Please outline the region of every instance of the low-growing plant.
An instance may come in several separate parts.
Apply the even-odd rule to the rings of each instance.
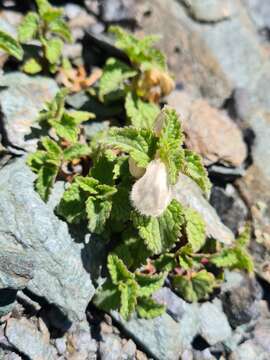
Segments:
[[[41,112],[40,121],[44,121],[51,127],[49,134],[56,137],[56,141],[48,137],[41,140],[42,149],[29,156],[28,163],[37,174],[36,188],[43,199],[47,200],[53,184],[61,175],[63,163],[75,161],[83,166],[79,174],[74,171],[67,179],[68,183],[62,198],[56,208],[56,213],[70,224],[87,224],[89,231],[100,235],[100,240],[111,244],[107,260],[107,278],[94,297],[94,304],[105,311],[118,310],[124,319],[128,319],[135,310],[140,317],[149,318],[161,315],[165,311],[165,307],[154,300],[152,296],[167,280],[178,294],[188,301],[199,301],[207,298],[221,283],[225,269],[243,269],[250,272],[254,267],[246,249],[249,236],[247,230],[230,246],[226,246],[213,239],[207,238],[204,220],[198,212],[179,203],[173,196],[175,184],[181,176],[189,176],[207,196],[210,190],[210,183],[200,157],[193,152],[183,147],[184,137],[180,121],[175,111],[168,107],[163,108],[152,125],[144,123],[136,123],[131,119],[131,125],[122,127],[112,127],[108,130],[97,134],[88,147],[83,143],[82,153],[77,149],[80,131],[79,125],[74,114],[71,128],[66,121],[66,111],[63,104],[63,97],[61,92],[52,103],[47,105],[46,110]]]
[[[63,56],[62,57],[64,41],[71,43],[72,41],[72,37],[71,32],[63,16],[63,9],[54,7],[46,0],[35,0],[37,5],[37,12],[30,12],[26,14],[18,29],[18,36],[20,43],[27,44],[33,40],[38,41],[38,43],[41,47],[41,54],[37,57],[32,57],[27,60],[23,66],[23,70],[28,73],[33,74],[39,73],[43,70],[45,71],[56,72],[57,68],[62,64]]]

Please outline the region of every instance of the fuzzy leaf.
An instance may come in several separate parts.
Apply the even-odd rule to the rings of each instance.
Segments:
[[[188,241],[191,246],[193,251],[196,252],[201,249],[204,244],[205,244],[206,238],[206,230],[205,223],[201,215],[196,211],[190,208],[184,208],[184,214],[186,222],[186,232]]]
[[[0,49],[1,49],[9,55],[13,56],[14,57],[18,60],[22,60],[23,58],[23,50],[21,46],[17,40],[16,40],[11,36],[5,32],[0,30]]]
[[[55,182],[57,174],[59,169],[56,165],[48,163],[45,163],[41,168],[38,173],[37,179],[35,185],[35,187],[38,193],[42,199],[46,202],[48,199],[51,192],[51,190]]]
[[[164,55],[160,51],[153,47],[153,44],[160,38],[157,36],[145,36],[144,38],[140,39],[129,33],[117,26],[111,26],[108,30],[115,35],[116,39],[115,45],[126,53],[133,64],[137,65],[141,65],[143,70],[148,69],[155,66],[161,69],[166,70],[166,59]]]
[[[49,0],[35,0],[38,8],[38,12],[42,15],[47,12],[52,8],[49,2],[47,1]]]
[[[160,316],[164,313],[166,309],[164,305],[158,303],[152,299],[143,297],[138,299],[138,303],[136,309],[136,310],[141,318],[149,319],[154,318]]]
[[[69,116],[73,117],[77,125],[79,125],[84,122],[95,118],[95,114],[91,113],[92,112],[82,111],[77,111],[74,110],[66,112]]]
[[[100,201],[92,197],[89,197],[86,202],[86,210],[88,221],[88,227],[91,232],[98,234],[100,234],[105,230],[105,226],[106,222],[110,216],[112,204],[110,201]]]
[[[57,143],[48,137],[44,137],[43,139],[42,137],[41,143],[45,150],[47,151],[48,159],[51,161],[55,160],[57,162],[61,159],[62,155],[62,150]]]
[[[59,60],[62,54],[63,46],[64,45],[61,39],[57,38],[53,38],[49,40],[47,40],[44,42],[45,48],[45,54],[46,58],[49,62],[49,63],[53,65],[57,63]]]
[[[26,162],[33,172],[38,173],[38,172],[46,160],[47,156],[47,155],[46,151],[43,150],[39,150],[29,155]]]
[[[74,159],[79,159],[82,157],[90,155],[90,148],[85,144],[83,144],[77,143],[65,149],[63,153],[63,159],[67,161],[70,161]]]
[[[120,61],[114,58],[109,58],[107,61],[103,70],[103,73],[99,83],[99,97],[103,102],[105,96],[112,93],[123,91],[125,87],[125,81],[130,78],[134,77],[138,73],[127,65]]]
[[[101,140],[101,143],[108,146],[112,148],[118,149],[129,154],[137,164],[137,165],[142,167],[146,167],[151,160],[155,152],[156,143],[156,139],[149,130],[144,129],[138,130],[133,127],[126,127],[124,128],[111,128],[105,138]]]
[[[143,101],[134,95],[129,92],[126,97],[125,103],[125,107],[127,115],[130,120],[131,125],[139,129],[143,128],[152,129],[155,121],[159,113],[159,107],[155,104]]]
[[[108,312],[112,310],[116,310],[119,308],[120,300],[120,292],[118,288],[118,287],[113,284],[112,283],[110,279],[109,279],[103,284],[102,288],[97,291],[94,297],[93,301],[95,305],[96,306],[100,309],[104,311]]]
[[[187,301],[192,302],[196,302],[203,299],[206,299],[213,290],[215,285],[215,278],[213,274],[206,271],[207,270],[202,270],[197,273],[192,274],[190,279],[188,275],[176,275],[173,279],[173,285],[179,294]]]
[[[235,246],[234,248],[226,249],[226,248],[222,250],[219,254],[215,255],[214,255],[210,258],[210,262],[214,264],[218,267],[221,268],[240,269],[245,270],[251,273],[252,272],[254,271],[254,266],[251,257],[247,251],[247,250],[239,246]]]
[[[162,287],[163,285],[167,274],[146,275],[141,273],[135,273],[135,279],[137,283],[139,286],[138,292],[138,296],[143,297],[147,297],[151,295],[156,291]]]
[[[49,124],[54,128],[58,136],[68,141],[73,144],[77,142],[79,133],[80,133],[80,128],[78,127],[76,122],[73,117],[65,113],[64,113],[60,120],[51,119],[49,120]]]
[[[182,170],[185,174],[191,178],[199,185],[203,192],[207,195],[209,195],[211,188],[211,184],[206,170],[199,155],[190,150],[185,150],[185,161],[184,166]]]
[[[244,247],[248,246],[250,242],[251,236],[251,228],[249,224],[247,224],[244,228],[242,232],[240,232],[240,233],[236,239],[236,242],[239,246]]]
[[[165,251],[170,249],[177,241],[181,233],[181,228],[184,220],[181,205],[174,199],[167,208],[165,212],[159,217],[147,217],[134,212],[133,217],[133,221],[134,225],[138,230],[139,234],[144,241],[146,245],[151,252],[155,254],[159,254]]]
[[[177,181],[180,170],[183,164],[184,158],[184,153],[181,147],[183,143],[183,134],[178,116],[175,110],[165,107],[162,111],[157,120],[155,125],[157,134],[159,135],[158,147],[159,151],[159,156],[162,161],[166,165],[169,176],[170,183],[174,185]]]
[[[130,219],[129,218],[130,213],[132,208],[130,203],[129,196],[129,191],[126,187],[122,186],[118,187],[118,191],[115,194],[112,199],[112,207],[111,218],[113,222],[125,222]]]
[[[22,43],[26,43],[31,40],[36,36],[38,30],[39,20],[39,15],[33,12],[29,12],[24,18],[18,28],[18,33],[19,41]]]
[[[73,41],[73,39],[71,31],[68,25],[65,20],[58,18],[60,19],[56,19],[48,24],[49,28],[52,33],[62,37],[62,39],[68,42],[68,43],[72,43]]]
[[[124,282],[124,283],[129,280],[133,280],[134,279],[134,275],[128,271],[127,267],[126,266],[122,260],[116,255],[110,254],[108,257],[107,267],[111,277],[113,284],[118,285],[122,282]]]
[[[135,309],[135,307],[137,303],[137,293],[138,287],[135,281],[130,279],[124,283],[119,284],[119,289],[121,294],[121,298],[120,313],[122,317],[126,320],[127,320]]]
[[[72,223],[77,224],[86,219],[85,203],[87,199],[87,195],[81,190],[79,185],[75,182],[73,182],[64,193],[58,206],[56,210],[58,215],[64,218],[68,223]]]
[[[159,271],[164,271],[169,272],[173,270],[177,265],[176,258],[175,260],[175,255],[170,253],[166,253],[161,255],[156,259],[154,260],[153,264],[156,270]]]
[[[42,67],[38,60],[34,58],[30,58],[25,62],[23,66],[23,70],[25,73],[33,75],[38,73],[42,71]]]

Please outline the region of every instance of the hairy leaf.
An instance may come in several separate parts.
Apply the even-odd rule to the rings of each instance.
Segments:
[[[175,254],[171,253],[164,253],[166,254],[161,254],[158,258],[153,261],[153,264],[156,270],[159,271],[164,271],[169,272],[173,270],[177,265],[177,260],[176,262]]]
[[[113,284],[118,285],[122,282],[125,282],[129,280],[133,280],[134,279],[134,275],[130,272],[128,270],[126,266],[122,260],[116,255],[111,254],[108,256],[108,260],[107,265]]]
[[[106,95],[121,91],[123,92],[125,88],[125,81],[130,78],[134,77],[138,73],[127,65],[120,61],[114,58],[109,58],[107,61],[103,70],[103,73],[99,83],[99,98],[103,101]]]
[[[1,49],[8,54],[14,57],[18,60],[22,60],[23,58],[23,50],[21,46],[18,42],[17,40],[16,40],[11,36],[5,32],[0,30],[0,49]]]
[[[23,66],[23,70],[25,73],[33,75],[38,73],[42,71],[42,67],[38,60],[34,58],[30,58],[25,62]]]
[[[206,236],[206,230],[205,223],[202,217],[197,211],[190,208],[184,208],[184,214],[186,222],[186,232],[189,244],[191,245],[193,251],[196,252],[201,249],[204,244],[205,244]]]
[[[206,271],[207,270],[202,270],[198,272],[191,275],[192,276],[186,275],[178,275],[174,276],[173,281],[173,285],[179,294],[186,300],[190,302],[196,302],[203,299],[206,299],[213,290],[216,282],[213,274]]]
[[[135,307],[137,303],[137,293],[138,287],[135,281],[130,279],[124,283],[119,284],[119,289],[121,294],[120,309],[120,313],[122,317],[126,320],[127,320],[135,309]]]
[[[86,202],[86,210],[88,221],[88,227],[90,231],[97,234],[101,234],[105,229],[105,225],[107,221],[110,216],[112,204],[111,201],[101,201],[92,197],[89,197]]]
[[[139,129],[143,128],[152,129],[157,116],[159,113],[159,107],[155,104],[143,101],[139,98],[133,94],[128,93],[126,97],[125,104],[125,108],[129,119],[131,124],[135,127]]]
[[[47,40],[44,42],[45,48],[45,55],[50,64],[54,65],[55,64],[58,62],[62,54],[63,46],[64,45],[61,39],[57,38],[53,38],[49,40]]]
[[[70,161],[74,159],[79,159],[82,157],[90,155],[90,148],[86,144],[82,144],[78,143],[66,148],[63,152],[63,159],[67,161]]]
[[[167,250],[171,249],[173,245],[177,242],[181,233],[181,228],[184,220],[181,205],[174,199],[167,208],[165,212],[158,218],[154,217],[147,217],[134,212],[133,217],[133,221],[134,225],[138,230],[139,234],[145,242],[146,245],[151,252],[155,254],[159,254]]]
[[[36,35],[38,31],[39,21],[39,15],[33,12],[29,12],[23,19],[21,23],[18,28],[18,33],[19,41],[22,43],[26,43],[36,37]]]
[[[143,297],[147,297],[151,295],[156,291],[162,287],[163,285],[167,274],[146,275],[141,273],[136,272],[138,273],[135,273],[135,279],[139,286],[138,292],[138,296]]]
[[[185,150],[185,162],[182,171],[188,176],[194,180],[206,194],[207,195],[209,195],[211,188],[211,184],[207,174],[207,172],[204,166],[203,165],[201,157],[197,154],[190,150]]]
[[[181,147],[183,143],[183,134],[180,122],[177,115],[176,111],[166,106],[162,111],[155,123],[155,128],[156,132],[159,136],[158,147],[160,159],[163,161],[166,166],[169,175],[169,179],[171,184],[176,184],[180,170],[183,164],[184,158],[184,153]]]
[[[164,305],[158,303],[152,299],[150,298],[143,297],[138,299],[138,303],[136,309],[138,313],[138,315],[142,318],[149,319],[154,318],[160,316],[164,313],[166,309]]]
[[[103,285],[95,294],[93,301],[95,305],[96,306],[100,309],[108,312],[112,310],[116,310],[119,308],[120,300],[120,296],[121,294],[117,286],[112,283],[110,279],[107,279],[107,280]]]
[[[49,24],[49,29],[51,32],[52,33],[57,35],[61,37],[61,38],[69,43],[73,43],[73,39],[71,31],[67,23],[62,19],[58,18],[53,21],[52,20]]]
[[[56,165],[52,164],[51,164],[47,162],[41,168],[38,173],[37,179],[35,185],[35,187],[38,193],[42,199],[46,202],[48,199],[51,192],[51,190],[55,182],[59,169]]]

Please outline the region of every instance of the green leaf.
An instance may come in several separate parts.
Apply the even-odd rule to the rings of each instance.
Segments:
[[[166,308],[164,305],[158,303],[152,299],[143,297],[138,299],[138,303],[136,307],[136,310],[141,318],[149,319],[154,318],[160,316],[165,312]]]
[[[209,195],[211,188],[211,184],[206,170],[202,162],[202,160],[200,156],[194,152],[190,150],[185,150],[185,162],[183,167],[182,170],[185,174],[195,181],[206,195]]]
[[[22,43],[26,43],[31,40],[35,38],[38,31],[39,21],[39,15],[33,12],[29,12],[23,19],[21,23],[18,28],[18,37],[20,42]]]
[[[42,71],[42,67],[38,60],[34,58],[30,58],[25,62],[23,66],[23,70],[25,73],[33,75],[41,72]]]
[[[73,117],[77,125],[79,125],[84,122],[95,118],[95,114],[90,112],[84,111],[79,111],[71,110],[73,111],[69,111],[65,112],[70,116]]]
[[[236,239],[236,242],[239,246],[244,247],[248,246],[250,242],[251,236],[251,228],[249,224],[246,224],[242,232],[241,231],[239,235]]]
[[[119,289],[121,294],[121,298],[120,313],[122,317],[126,320],[127,320],[135,309],[135,307],[137,303],[137,291],[138,287],[135,281],[130,279],[126,282],[119,285]]]
[[[134,275],[130,272],[128,270],[126,266],[122,260],[116,255],[110,254],[108,257],[107,264],[108,270],[110,274],[113,284],[118,285],[122,282],[125,282],[129,280],[133,280],[134,279]]]
[[[112,221],[120,222],[124,222],[128,220],[129,220],[130,213],[132,209],[129,198],[129,191],[126,187],[122,186],[117,188],[118,189],[117,193],[113,196],[112,203],[112,210],[111,217]]]
[[[81,190],[79,184],[75,182],[73,182],[64,193],[56,210],[57,214],[64,218],[69,223],[79,224],[82,220],[86,220],[86,214],[85,203],[87,199],[87,195]]]
[[[57,19],[49,23],[49,29],[51,32],[52,33],[62,37],[62,39],[68,42],[68,43],[72,43],[73,41],[73,39],[71,31],[67,23],[62,19]]]
[[[162,215],[159,217],[149,217],[141,215],[137,213],[133,213],[133,221],[135,228],[137,228],[140,236],[144,240],[146,245],[151,252],[155,254],[159,254],[167,250],[171,249],[178,240],[181,233],[181,227],[184,221],[181,205],[175,200],[173,200]]]
[[[191,246],[193,251],[196,252],[201,249],[204,244],[205,244],[206,238],[206,230],[205,223],[202,217],[197,211],[190,208],[184,208],[184,214],[186,222],[186,232],[188,241]]]
[[[46,22],[50,24],[50,23],[55,21],[59,19],[63,14],[63,9],[54,7],[52,7],[42,15],[42,19]]]
[[[254,271],[254,265],[251,257],[245,248],[243,248],[240,246],[235,246],[235,247],[228,249],[224,249],[218,254],[211,256],[210,261],[212,263],[218,267],[221,268],[240,269],[245,270],[251,273],[252,272]]]
[[[47,154],[50,160],[53,161],[53,160],[58,161],[61,159],[62,155],[62,150],[58,144],[54,141],[48,137],[45,137],[41,139],[41,143],[44,148],[47,152]]]
[[[91,232],[98,234],[102,234],[102,233],[105,229],[105,225],[107,221],[110,216],[112,204],[111,201],[100,201],[92,197],[89,197],[86,202],[86,210],[88,221],[88,227]]]
[[[146,36],[142,39],[139,39],[133,35],[127,32],[121,28],[117,26],[111,26],[108,31],[112,32],[116,37],[116,41],[115,45],[126,53],[132,62],[136,65],[141,65],[143,70],[148,69],[154,66],[159,68],[166,71],[166,59],[164,55],[160,51],[153,47],[153,45],[158,39],[159,41],[159,36]]]
[[[123,232],[122,239],[123,237],[123,242],[114,249],[113,253],[117,255],[126,265],[129,269],[134,270],[146,264],[146,260],[151,254],[149,250],[146,247],[143,241],[134,230],[127,229],[129,230]]]
[[[128,93],[126,97],[125,103],[125,107],[127,114],[128,118],[130,119],[131,125],[139,129],[144,128],[152,130],[153,129],[153,125],[159,113],[159,107],[155,104],[143,101],[132,93]]]
[[[68,141],[73,144],[77,142],[80,131],[80,128],[78,127],[76,122],[74,118],[66,113],[64,113],[60,120],[54,119],[49,119],[49,123],[55,130],[58,136]]]
[[[120,292],[117,285],[112,284],[111,279],[107,279],[107,280],[103,285],[95,294],[93,301],[95,305],[95,306],[104,311],[108,312],[112,310],[116,310],[119,308],[120,300]]]
[[[160,255],[158,258],[153,261],[153,264],[156,270],[159,271],[164,271],[169,272],[173,270],[177,265],[175,254],[167,253]]]
[[[173,281],[173,285],[179,294],[181,296],[187,301],[192,302],[196,302],[208,298],[209,294],[212,293],[216,283],[214,275],[210,273],[205,270],[202,270],[197,273],[192,274],[191,276],[187,275],[178,275],[174,276]]]
[[[57,174],[59,169],[56,165],[48,163],[45,163],[41,168],[38,173],[37,179],[35,185],[35,187],[38,193],[42,199],[43,199],[46,203],[48,199],[51,192],[51,190],[55,182]]]
[[[91,150],[90,149],[88,145],[84,144],[77,143],[65,149],[63,153],[63,159],[67,161],[70,161],[74,159],[79,159],[86,156],[90,155]]]
[[[98,190],[97,188],[99,184],[99,182],[95,179],[91,177],[76,176],[75,179],[75,181],[79,186],[82,190],[88,193],[88,195],[96,195],[98,194]]]
[[[154,155],[156,148],[156,139],[153,135],[151,131],[144,129],[139,130],[133,127],[118,128],[110,128],[106,137],[101,140],[101,144],[103,144],[113,148],[121,150],[129,154],[140,167],[146,167],[151,160]]]
[[[13,56],[14,57],[18,60],[22,60],[23,58],[23,50],[21,46],[17,40],[16,40],[11,36],[5,32],[0,30],[0,49],[1,49],[9,55]]]
[[[136,272],[138,273],[135,273],[135,279],[136,281],[139,286],[138,291],[138,296],[143,297],[147,297],[151,295],[156,291],[162,287],[163,285],[167,274],[162,274],[148,275],[140,273]]]
[[[54,65],[54,64],[58,63],[59,60],[62,54],[63,46],[64,45],[61,39],[57,38],[52,38],[52,39],[44,41],[45,49],[45,55],[50,64]]]
[[[200,261],[196,259],[192,258],[192,248],[190,244],[186,244],[186,245],[181,247],[178,252],[178,259],[180,267],[185,270],[195,269],[199,269],[201,266]]]
[[[120,61],[114,58],[109,58],[106,63],[104,68],[102,76],[99,82],[99,97],[103,102],[106,95],[117,92],[123,92],[125,88],[125,81],[130,78],[134,77],[137,73],[137,71],[132,69],[127,65]]]
[[[40,150],[39,150],[34,153],[28,155],[26,163],[30,167],[33,172],[38,173],[38,172],[46,160],[47,156],[47,155],[46,151]]]
[[[178,116],[175,110],[166,106],[161,113],[156,121],[155,127],[156,131],[159,136],[158,147],[159,152],[159,156],[162,161],[166,165],[169,176],[169,180],[171,184],[175,184],[177,182],[179,173],[182,167],[184,159],[184,153],[181,147],[183,143],[183,134]]]
[[[52,7],[50,3],[49,4],[48,0],[35,0],[38,8],[38,12],[42,15],[49,11]]]

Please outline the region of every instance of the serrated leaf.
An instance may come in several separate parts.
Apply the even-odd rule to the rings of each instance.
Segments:
[[[90,112],[84,111],[79,111],[71,110],[73,111],[69,111],[65,112],[70,116],[73,117],[77,125],[78,125],[84,122],[95,118],[95,114]]]
[[[68,42],[68,43],[72,43],[73,41],[73,39],[71,31],[67,23],[62,19],[57,19],[49,23],[49,28],[52,33],[62,37],[62,39]]]
[[[5,32],[0,30],[0,49],[1,49],[9,55],[13,56],[14,57],[18,60],[22,60],[23,59],[23,55],[24,53],[22,48],[18,41],[11,36]]]
[[[61,159],[62,155],[62,150],[58,144],[53,140],[48,137],[45,137],[41,139],[41,143],[44,148],[47,152],[47,154],[50,160],[55,160],[57,161]]]
[[[99,98],[104,101],[105,96],[111,94],[110,98],[114,98],[113,93],[123,92],[125,87],[125,81],[130,78],[134,77],[137,73],[137,71],[132,69],[127,65],[120,61],[114,58],[109,58],[106,63],[101,77],[99,83]]]
[[[251,228],[249,224],[246,224],[244,228],[240,233],[236,239],[236,242],[239,246],[244,247],[248,246],[250,242],[251,236]]]
[[[47,155],[46,151],[40,150],[36,151],[36,152],[29,155],[28,155],[26,163],[30,167],[33,172],[37,173],[40,169],[46,160],[47,156]]]
[[[138,291],[138,296],[141,297],[147,297],[151,295],[156,291],[162,287],[164,283],[166,277],[166,273],[162,274],[148,275],[140,273],[136,272],[138,273],[135,273],[135,279],[136,281],[139,286]]]
[[[135,309],[135,307],[137,303],[137,293],[138,287],[135,281],[130,279],[124,283],[119,284],[119,288],[121,295],[120,313],[122,317],[126,320],[127,320]]]
[[[34,58],[30,58],[25,62],[23,66],[23,70],[25,73],[33,75],[38,73],[42,71],[42,67],[38,60]]]
[[[238,261],[238,258],[236,253],[234,249],[224,249],[218,254],[214,254],[216,255],[211,256],[210,261],[212,263],[218,267],[223,268],[227,268],[225,267],[232,268],[237,265]]]
[[[90,195],[97,195],[98,193],[97,187],[99,184],[99,182],[95,179],[91,177],[76,176],[75,179],[76,184],[78,184],[81,189]]]
[[[52,8],[51,4],[47,1],[49,0],[35,0],[38,8],[38,12],[42,15],[47,12]]]
[[[159,254],[168,250],[172,248],[177,241],[181,233],[181,228],[184,220],[181,205],[175,200],[173,200],[162,215],[159,217],[147,217],[134,212],[133,217],[133,222],[134,226],[138,229],[139,234],[144,241],[149,250],[154,254]]]
[[[66,219],[67,222],[70,223],[77,224],[86,219],[86,215],[85,204],[87,197],[81,190],[79,186],[76,182],[73,182],[64,193],[56,210],[58,215]]]
[[[31,40],[36,36],[38,30],[39,22],[39,15],[33,12],[29,12],[23,19],[21,23],[18,28],[18,37],[20,42],[22,43],[26,43]]]
[[[63,9],[54,7],[51,7],[49,10],[43,13],[42,18],[44,21],[50,24],[50,23],[55,21],[59,19],[63,14]]]
[[[110,216],[112,204],[110,201],[100,201],[92,197],[89,197],[86,202],[86,210],[88,221],[88,227],[90,231],[97,234],[101,234],[105,229],[105,225],[107,221]]]
[[[77,142],[79,133],[80,133],[80,128],[78,127],[76,122],[73,117],[69,115],[65,112],[62,117],[58,120],[53,118],[49,119],[49,123],[55,130],[58,136],[68,141],[73,144]]]
[[[90,149],[88,145],[84,144],[77,143],[67,148],[63,151],[63,159],[67,161],[70,161],[74,159],[79,159],[86,156],[90,155],[91,150]]]
[[[132,93],[128,93],[125,100],[125,107],[128,117],[130,121],[131,125],[139,129],[144,128],[153,130],[153,125],[159,113],[159,107],[155,104],[143,101]]]
[[[185,162],[182,170],[184,173],[195,181],[206,195],[208,196],[210,192],[211,188],[211,184],[206,170],[203,164],[202,159],[199,155],[190,150],[185,149]]]
[[[54,38],[44,41],[45,50],[45,54],[46,58],[49,62],[49,63],[53,65],[57,63],[59,60],[62,54],[63,46],[64,45],[62,40],[58,38]]]
[[[56,165],[48,163],[45,163],[40,169],[36,180],[35,185],[36,190],[42,199],[43,199],[46,203],[48,199],[51,192],[52,187],[55,182],[57,174],[59,169]]]
[[[174,276],[173,281],[173,285],[179,294],[181,296],[187,301],[192,302],[196,302],[203,299],[206,299],[213,290],[216,283],[214,275],[210,273],[205,270],[202,270],[198,272],[191,275],[192,276],[186,275],[178,275]]]
[[[111,26],[108,31],[112,32],[116,37],[116,41],[115,45],[124,51],[135,65],[141,65],[142,69],[144,70],[154,66],[166,70],[166,59],[163,53],[152,46],[160,37],[151,35],[140,39],[129,33],[117,26]]]
[[[138,298],[138,303],[136,307],[136,310],[138,314],[141,318],[149,319],[154,318],[160,316],[165,312],[166,308],[164,305],[158,303],[152,299],[150,298]]]
[[[126,282],[126,281],[134,279],[134,275],[130,272],[128,270],[126,266],[122,260],[116,255],[112,254],[111,253],[108,257],[107,264],[108,270],[110,274],[113,284],[118,285],[122,282]]]
[[[151,131],[144,129],[139,130],[133,127],[126,127],[124,128],[111,128],[108,132],[107,136],[99,142],[103,144],[113,148],[121,150],[129,154],[137,164],[137,165],[142,167],[146,167],[149,162],[154,155],[156,148],[156,143],[157,139],[153,135]]]
[[[146,260],[151,254],[145,245],[143,241],[134,230],[128,230],[123,232],[122,239],[123,237],[123,242],[114,249],[113,253],[117,255],[126,265],[129,269],[134,270],[146,264]]]
[[[126,187],[123,186],[119,187],[117,193],[113,196],[112,201],[112,208],[111,217],[112,221],[120,222],[124,222],[128,220],[129,220],[130,213],[132,208],[130,203],[129,196],[129,191]]]
[[[98,289],[98,290],[95,294],[93,301],[95,305],[96,306],[100,309],[108,312],[112,310],[116,310],[119,308],[120,300],[120,292],[118,288],[118,287],[113,284],[112,283],[110,279],[108,279],[103,285],[101,289]]]
[[[159,156],[162,161],[166,166],[169,176],[169,180],[171,184],[176,184],[181,167],[182,169],[184,158],[184,152],[181,147],[183,143],[183,134],[178,116],[175,110],[169,107],[165,107],[157,119],[155,125],[155,129],[159,137],[158,145],[157,145],[159,152]]]
[[[184,208],[184,214],[186,222],[186,231],[188,242],[191,246],[193,251],[196,252],[200,250],[205,243],[206,239],[206,228],[205,223],[202,217],[196,210],[189,208]]]
[[[173,270],[177,265],[175,254],[167,253],[160,255],[158,258],[153,261],[153,265],[157,271],[164,271],[169,272]]]

